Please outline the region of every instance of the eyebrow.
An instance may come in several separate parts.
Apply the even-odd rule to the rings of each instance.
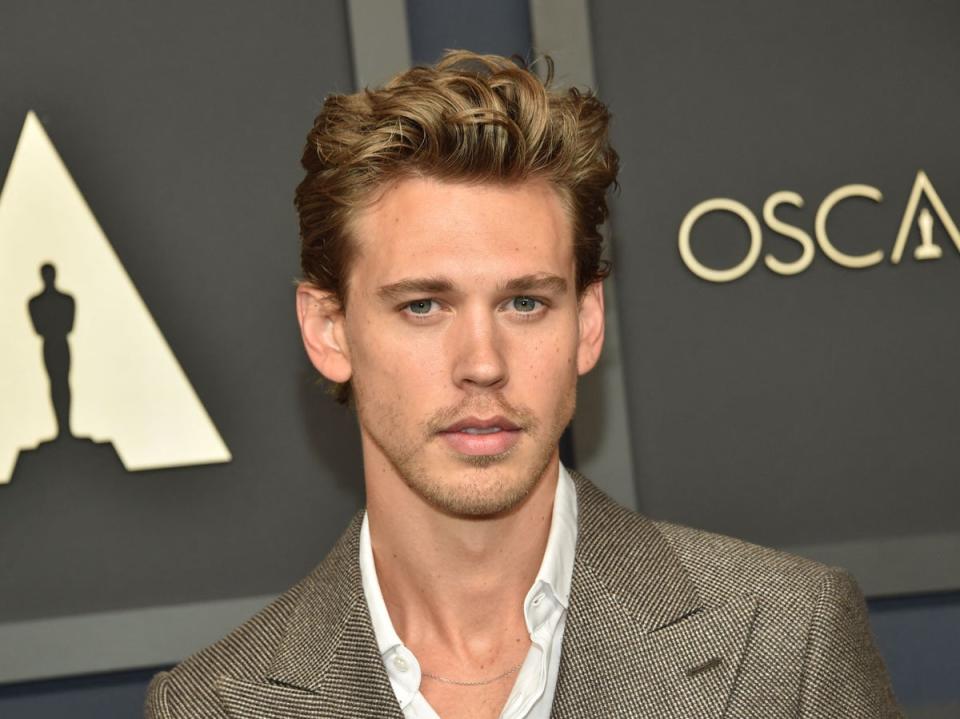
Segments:
[[[455,288],[454,282],[444,277],[425,277],[421,278],[407,278],[378,288],[376,293],[380,298],[391,301],[418,294],[425,295],[451,293]],[[562,294],[566,292],[568,284],[564,278],[550,273],[534,273],[512,278],[498,285],[498,291],[523,293],[535,291]]]
[[[415,294],[441,294],[448,293],[453,290],[453,283],[446,278],[438,277],[426,277],[424,278],[407,278],[391,284],[381,286],[376,293],[380,298],[387,300],[395,300]]]
[[[566,292],[567,288],[567,283],[565,279],[556,275],[545,273],[536,273],[522,276],[509,280],[500,287],[501,291],[524,292],[536,291],[545,292],[552,292],[558,294],[562,294]]]

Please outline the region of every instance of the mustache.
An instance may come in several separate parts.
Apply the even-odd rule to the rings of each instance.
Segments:
[[[468,398],[453,406],[439,410],[427,421],[427,428],[430,434],[438,434],[446,428],[462,419],[472,416],[477,417],[483,417],[502,416],[524,431],[535,431],[539,425],[535,415],[530,409],[523,406],[511,403],[499,393],[495,395],[490,395],[482,399]]]

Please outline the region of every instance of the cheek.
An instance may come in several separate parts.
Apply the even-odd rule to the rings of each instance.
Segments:
[[[575,329],[564,328],[564,331],[550,331],[537,338],[526,338],[518,343],[517,354],[519,360],[516,365],[527,381],[532,384],[534,389],[554,389],[559,385],[577,381],[577,353],[578,345]]]
[[[387,398],[407,402],[416,397],[412,391],[436,385],[438,379],[442,377],[443,353],[435,338],[430,338],[427,333],[398,333],[394,325],[367,321],[351,342],[353,372],[358,382],[366,385],[368,389],[376,389],[381,401]]]

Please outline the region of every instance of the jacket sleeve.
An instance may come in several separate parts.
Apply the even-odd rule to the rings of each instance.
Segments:
[[[897,705],[884,664],[873,640],[864,598],[856,582],[847,571],[832,568],[821,581],[818,597],[808,629],[801,683],[799,716],[803,719],[824,719],[838,717],[849,719],[895,719],[903,717]]]
[[[166,672],[161,672],[154,676],[149,685],[147,691],[144,709],[144,715],[145,719],[170,719],[171,716],[168,710],[166,689],[167,676]]]

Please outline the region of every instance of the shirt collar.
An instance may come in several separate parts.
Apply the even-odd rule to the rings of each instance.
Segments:
[[[555,496],[548,539],[539,571],[524,599],[523,607],[526,626],[534,643],[547,643],[568,606],[573,569],[577,530],[577,513],[576,490],[572,480],[561,463]]]
[[[367,514],[364,511],[359,540],[359,562],[362,585],[370,616],[374,635],[390,682],[402,710],[405,710],[417,695],[421,678],[419,665],[415,658],[403,644],[396,632],[388,613],[376,573]]]
[[[402,643],[394,628],[384,601],[376,571],[371,542],[368,515],[364,512],[360,533],[359,544],[359,561],[362,584],[379,650],[382,656]]]
[[[540,568],[525,602],[526,607],[539,586],[547,587],[564,609],[568,609],[577,534],[577,510],[576,489],[565,467],[560,463],[558,480],[547,543]]]

